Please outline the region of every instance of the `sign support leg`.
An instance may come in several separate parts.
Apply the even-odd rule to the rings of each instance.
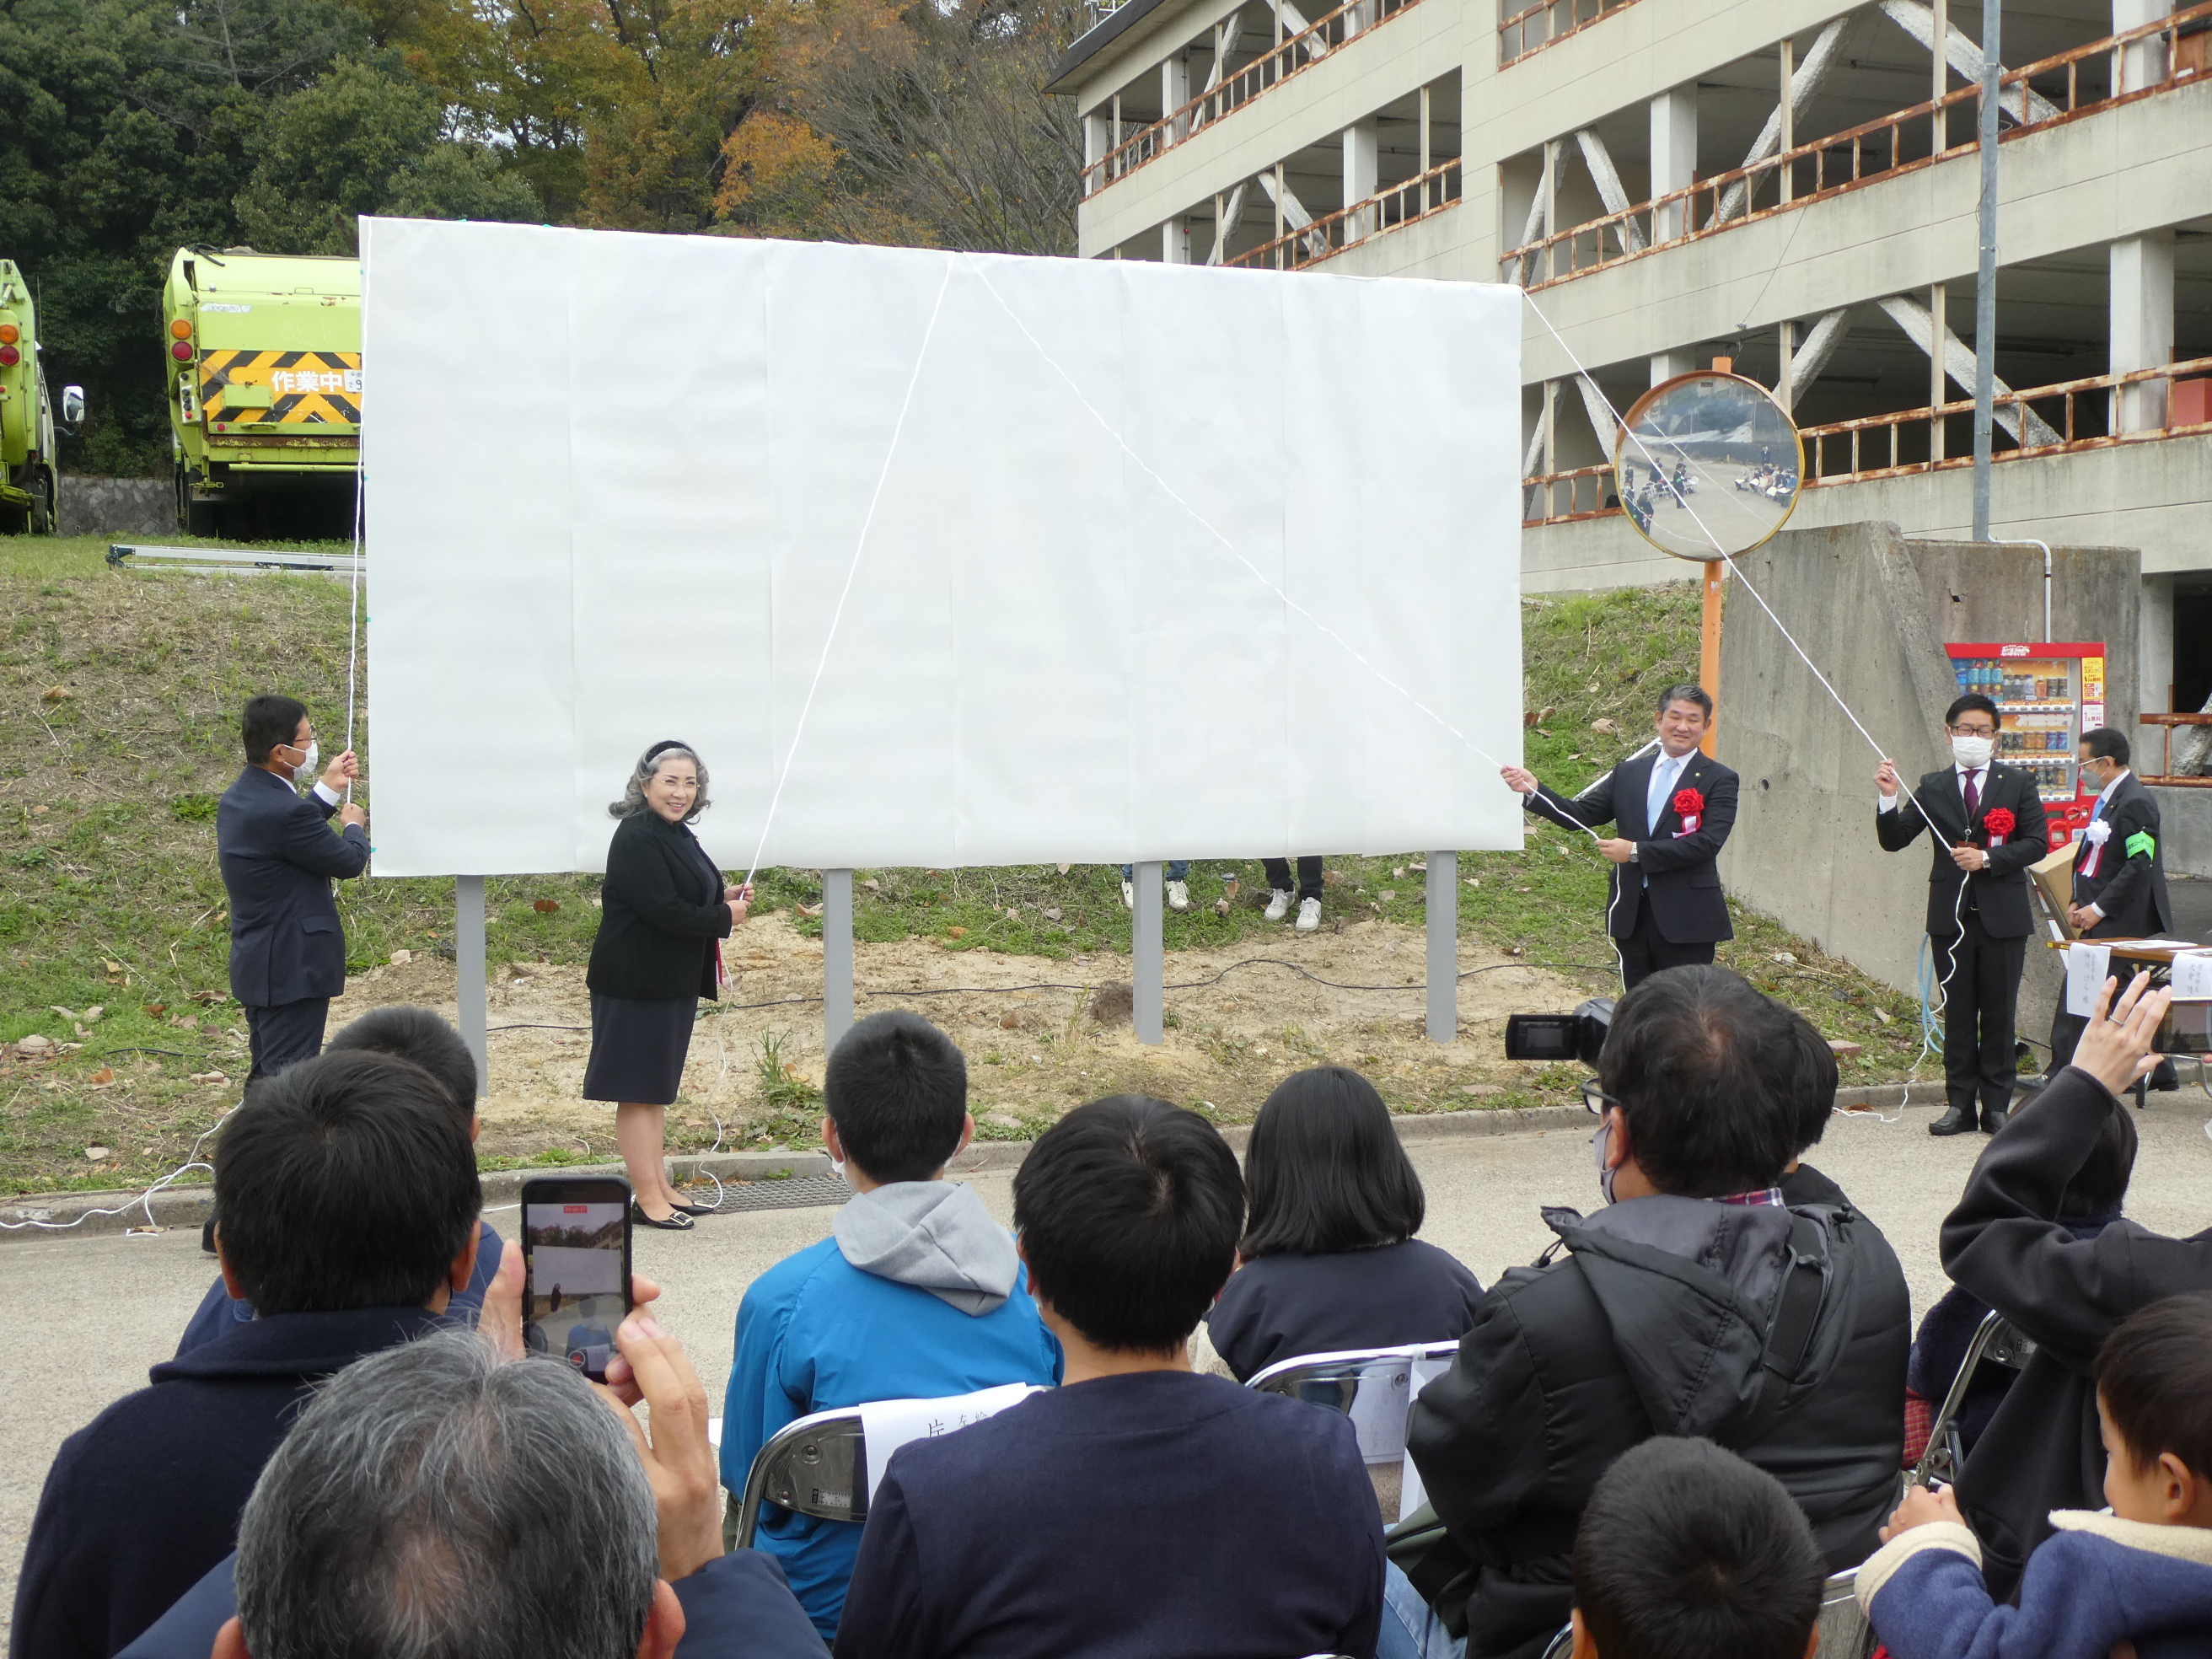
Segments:
[[[1139,1041],[1150,1046],[1164,1043],[1164,958],[1162,865],[1156,861],[1133,865],[1133,1021]]]
[[[1456,853],[1431,851],[1426,856],[1427,1036],[1430,1042],[1448,1044],[1455,1041],[1457,1021],[1457,902]]]
[[[854,999],[853,911],[853,872],[849,869],[823,870],[823,935],[824,965],[824,1054],[826,1058],[854,1024]]]

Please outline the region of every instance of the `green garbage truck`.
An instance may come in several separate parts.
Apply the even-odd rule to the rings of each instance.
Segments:
[[[13,261],[0,258],[0,534],[52,534],[58,531],[60,481],[55,448],[57,429],[71,434],[82,415],[83,394],[76,386],[64,387],[59,419],[50,398],[41,365],[35,301],[32,289]]]
[[[362,386],[359,262],[343,257],[264,255],[246,248],[194,247],[176,252],[163,295],[161,314],[174,450],[177,526],[187,534],[214,537],[343,537],[351,529],[359,451]]]

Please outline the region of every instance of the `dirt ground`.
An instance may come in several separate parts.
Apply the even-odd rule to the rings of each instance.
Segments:
[[[1107,1024],[1091,1014],[1094,991],[1128,977],[1128,958],[1099,953],[1067,961],[945,948],[925,939],[855,946],[859,1012],[912,1006],[949,1032],[969,1057],[972,1106],[986,1137],[1014,1139],[1036,1133],[1071,1105],[1106,1093],[1139,1090],[1244,1121],[1285,1073],[1327,1061],[1358,1066],[1401,1112],[1526,1103],[1577,1080],[1501,1058],[1504,1016],[1514,1011],[1558,1011],[1602,989],[1462,941],[1461,997],[1462,1040],[1446,1047],[1425,1041],[1425,939],[1418,931],[1371,920],[1310,936],[1170,954],[1166,965],[1170,988],[1164,1045],[1140,1045],[1124,1015]],[[726,948],[733,983],[696,1030],[680,1100],[671,1114],[671,1145],[704,1147],[720,1133],[722,1146],[808,1146],[806,1089],[819,1089],[823,1060],[819,1000],[822,984],[822,945],[798,935],[781,912],[749,922]],[[489,1078],[480,1151],[489,1157],[526,1158],[556,1149],[594,1158],[613,1158],[611,1109],[579,1097],[591,1038],[583,969],[525,963],[500,964],[489,994]],[[331,1009],[332,1028],[376,1006],[416,1001],[454,1017],[454,964],[427,956],[356,975]],[[763,1078],[788,1068],[772,1092]]]

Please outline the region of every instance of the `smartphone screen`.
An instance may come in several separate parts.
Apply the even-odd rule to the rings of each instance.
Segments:
[[[630,1188],[620,1178],[598,1177],[586,1179],[537,1179],[526,1182],[522,1194],[522,1231],[526,1273],[524,1317],[525,1344],[532,1352],[564,1360],[593,1382],[604,1382],[614,1332],[630,1308],[631,1247],[629,1218]]]

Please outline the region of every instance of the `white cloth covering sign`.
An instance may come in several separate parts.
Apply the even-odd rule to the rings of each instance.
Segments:
[[[2172,966],[2171,982],[2176,1001],[2212,1000],[2212,951],[2197,950],[2175,956]]]
[[[907,1399],[866,1403],[860,1407],[869,1496],[872,1501],[893,1453],[909,1441],[946,1435],[981,1421],[1021,1401],[1031,1393],[1042,1391],[1032,1384],[1012,1383],[958,1396],[932,1400]]]
[[[378,415],[364,429],[370,737],[377,874],[598,871],[611,828],[605,810],[649,744],[673,737],[697,746],[711,777],[701,836],[724,868],[769,866],[973,865],[1520,846],[1522,816],[1497,767],[1520,759],[1519,297],[1500,286],[374,218],[362,222],[364,355]]]
[[[2066,1006],[2068,1013],[2085,1018],[2093,1015],[2095,1000],[2109,972],[2112,947],[2108,945],[2076,941],[2069,944],[2066,951]]]

